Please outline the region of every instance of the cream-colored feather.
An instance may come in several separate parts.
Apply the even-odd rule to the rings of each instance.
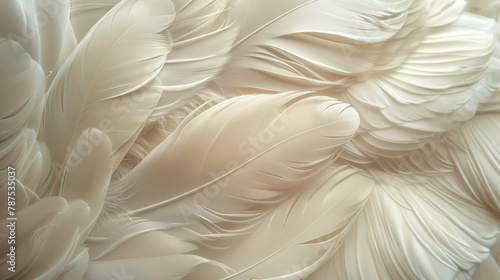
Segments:
[[[71,0],[44,0],[42,1],[35,1],[35,5],[39,24],[38,30],[40,38],[40,47],[41,55],[40,62],[45,74],[45,84],[47,89],[61,66],[76,47],[76,40],[70,20],[70,10]]]
[[[185,207],[195,207],[195,215],[204,208],[223,213],[239,213],[250,210],[254,206],[263,207],[277,203],[289,192],[331,163],[338,154],[342,145],[350,139],[357,128],[357,113],[346,105],[328,97],[309,97],[296,93],[286,93],[278,95],[254,95],[237,97],[220,103],[199,114],[194,113],[132,171],[110,187],[125,188],[130,195],[126,202],[131,214],[140,215],[149,212],[154,216],[171,217],[176,220],[183,217],[179,212]],[[196,196],[209,196],[209,205],[196,205]],[[154,210],[159,208],[161,212],[155,214]],[[255,112],[262,112],[255,118]]]
[[[0,192],[16,205],[0,215],[0,228],[7,229],[8,242],[0,242],[0,279],[470,279],[483,280],[500,278],[500,171],[499,120],[500,100],[499,1],[467,0],[297,0],[281,1],[247,0],[0,0]]]
[[[21,209],[37,199],[36,189],[43,177],[47,174],[50,163],[50,155],[42,148],[37,140],[37,134],[39,130],[41,115],[44,103],[44,85],[43,72],[38,63],[33,60],[20,44],[12,40],[0,38],[0,92],[2,100],[0,107],[0,180],[6,183],[1,185],[1,193],[7,197],[7,182],[9,168],[17,169],[16,178],[18,183],[17,194],[17,209]],[[8,213],[1,212],[0,216],[4,218]]]
[[[113,8],[92,28],[61,68],[48,91],[41,132],[39,136],[46,144],[50,150],[53,162],[57,165],[64,163],[67,157],[67,150],[74,146],[76,139],[84,129],[94,127],[107,134],[115,152],[140,130],[160,97],[158,91],[150,90],[143,92],[134,91],[151,82],[158,73],[170,49],[170,38],[164,31],[174,19],[173,5],[167,1],[152,1],[124,1]],[[115,154],[113,166],[117,166],[125,154]],[[136,103],[141,103],[141,109],[131,109]],[[44,192],[50,192],[50,187],[44,185]],[[56,183],[60,175],[56,173],[55,177]]]

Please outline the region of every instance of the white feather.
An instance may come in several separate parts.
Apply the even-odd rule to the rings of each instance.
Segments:
[[[60,164],[65,163],[67,156],[67,150],[72,148],[77,138],[84,129],[93,127],[101,130],[110,138],[114,154],[114,168],[118,165],[125,154],[116,154],[117,150],[140,130],[160,97],[158,91],[150,90],[143,92],[134,91],[150,83],[158,73],[170,49],[169,36],[164,32],[174,18],[173,5],[167,1],[124,1],[113,8],[92,28],[61,68],[48,91],[47,102],[44,112],[43,123],[39,138],[45,142],[51,153],[53,162]],[[140,109],[129,108],[140,103]],[[57,180],[60,175],[56,173],[52,180]],[[45,182],[44,190],[50,184]]]

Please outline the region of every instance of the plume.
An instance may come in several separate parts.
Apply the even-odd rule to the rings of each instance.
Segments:
[[[0,243],[0,279],[370,279],[500,279],[500,145],[498,140],[500,103],[500,1],[466,0],[300,0],[278,1],[250,0],[3,0],[0,5],[0,190],[9,207],[0,212],[0,227],[7,242]]]
[[[66,159],[66,150],[59,147],[73,147],[78,135],[86,128],[95,127],[106,133],[110,139],[115,152],[141,129],[145,121],[157,103],[160,96],[158,91],[146,89],[142,94],[136,90],[146,85],[154,86],[154,78],[158,73],[170,49],[170,40],[168,35],[163,32],[172,22],[175,12],[171,3],[164,1],[124,1],[114,7],[94,25],[59,71],[48,91],[42,126],[39,136],[44,141],[51,152],[53,163],[62,164]],[[119,164],[125,153],[114,153],[114,168]],[[126,104],[135,104],[140,101],[142,106],[140,110],[131,110]],[[55,180],[59,177],[56,170]],[[89,82],[81,83],[82,79]]]
[[[170,135],[128,174],[121,179],[112,183],[111,188],[123,188],[130,194],[125,204],[132,214],[148,218],[170,216],[174,219],[182,218],[182,210],[186,207],[193,207],[205,212],[204,208],[227,214],[250,210],[254,207],[278,203],[286,193],[300,182],[308,179],[331,163],[338,154],[342,145],[352,137],[358,125],[356,111],[330,97],[301,97],[301,93],[285,93],[280,95],[257,95],[243,96],[224,101],[200,113],[194,112]],[[194,201],[200,195],[211,197],[209,205],[198,206]],[[263,112],[258,118],[253,118],[255,111]],[[301,117],[309,109],[309,118]],[[226,124],[220,128],[216,128],[222,120]],[[266,164],[266,169],[262,169],[262,164]],[[196,215],[198,211],[189,214]],[[172,220],[169,222],[184,222]]]

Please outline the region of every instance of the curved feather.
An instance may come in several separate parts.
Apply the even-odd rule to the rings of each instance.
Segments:
[[[176,7],[176,18],[170,30],[173,38],[173,49],[159,75],[162,81],[164,93],[158,107],[155,111],[165,111],[171,103],[180,99],[184,99],[203,88],[222,68],[229,58],[229,52],[237,34],[237,29],[235,24],[229,20],[226,8],[228,0],[205,0],[183,1],[178,0],[173,2]]]
[[[38,24],[36,10],[34,1],[28,0],[6,0],[1,2],[0,17],[0,37],[6,38],[18,42],[31,57],[36,62],[40,63],[40,41],[38,29]]]
[[[498,133],[500,126],[500,117],[497,112],[489,114],[480,114],[468,122],[458,129],[447,134],[450,143],[449,150],[460,175],[466,185],[470,196],[478,199],[496,213],[500,216],[500,187],[498,183],[500,172],[500,147],[498,143]]]
[[[42,222],[35,222],[29,219],[25,221],[19,221],[19,225],[25,228],[32,228],[38,223],[40,226],[35,230],[31,231],[29,237],[18,241],[16,244],[16,271],[14,275],[8,271],[6,262],[0,263],[1,273],[8,272],[11,279],[34,279],[39,277],[39,279],[55,279],[65,268],[81,241],[78,237],[78,233],[85,225],[88,220],[88,206],[80,200],[67,205],[63,199],[48,199],[32,205],[27,208],[26,214],[36,210],[47,213],[48,210],[55,214],[50,220]],[[48,204],[51,202],[59,202],[55,204]],[[54,210],[60,212],[54,213]]]
[[[469,15],[463,15],[453,24],[432,29],[419,46],[398,69],[383,75],[376,75],[347,89],[339,99],[351,104],[360,111],[361,123],[360,133],[347,146],[343,157],[353,162],[362,163],[374,162],[382,158],[398,158],[420,147],[418,146],[440,133],[451,130],[473,117],[480,103],[485,102],[498,88],[500,81],[500,57],[495,53],[498,45],[493,34],[495,25],[493,21]]]
[[[75,37],[77,42],[80,42],[83,38],[94,25],[112,8],[121,1],[119,0],[71,0],[70,19],[72,25],[74,30]]]
[[[34,232],[52,219],[56,213],[64,211],[67,206],[67,202],[63,198],[57,197],[47,197],[49,198],[44,198],[32,204],[16,213],[19,222],[16,229],[16,238],[19,243],[24,244],[29,243],[29,239],[32,237]],[[2,254],[7,254],[9,246],[7,242],[4,242],[0,248]],[[0,224],[3,228],[7,228],[9,221],[5,217]]]
[[[102,260],[133,259],[139,257],[156,257],[164,255],[171,255],[182,254],[198,248],[194,245],[186,242],[162,232],[162,230],[166,228],[166,224],[162,222],[155,222],[138,219],[133,219],[126,217],[116,217],[108,220],[101,224],[98,224],[94,231],[87,240],[91,255],[90,256],[91,260]],[[144,243],[139,250],[135,247],[140,243]]]
[[[43,72],[38,63],[34,61],[21,45],[11,39],[0,38],[0,94],[2,101],[0,105],[0,178],[2,182],[7,182],[7,168],[10,166],[16,169],[18,199],[17,210],[21,209],[37,197],[34,193],[40,181],[47,173],[47,167],[50,163],[50,156],[39,144],[36,137],[39,129],[41,112],[44,102],[44,84]],[[1,186],[1,192],[6,194],[7,184]],[[2,218],[7,213],[2,212]]]
[[[213,261],[194,255],[183,254],[185,255],[178,255],[164,256],[152,258],[143,258],[128,260],[105,261],[101,262],[98,261],[90,263],[89,267],[84,276],[84,279],[101,279],[110,275],[115,278],[145,278],[153,280],[172,279],[200,279],[205,278],[212,279],[216,279],[225,274],[224,270],[219,267],[220,264],[214,263]]]
[[[76,41],[72,26],[69,19],[70,15],[70,8],[71,0],[43,0],[41,1],[35,1],[35,6],[37,14],[37,18],[39,23],[38,30],[40,38],[40,47],[41,53],[40,64],[44,71],[46,80],[45,82],[46,88],[48,88],[59,69],[69,55],[76,47]]]
[[[356,9],[352,9],[352,1],[303,0],[276,3],[260,0],[258,1],[241,1],[242,4],[232,8],[232,13],[244,26],[232,53],[232,58],[221,74],[219,84],[229,96],[237,92],[249,93],[260,92],[279,92],[291,90],[317,90],[331,88],[331,92],[338,92],[358,80],[363,80],[369,71],[391,69],[400,64],[409,51],[416,47],[416,41],[424,35],[426,14],[422,12],[426,4],[422,1],[356,1]]]
[[[412,176],[396,176],[372,170],[377,182],[370,198],[359,217],[356,224],[346,236],[344,242],[339,250],[327,264],[313,275],[311,279],[349,279],[466,279],[471,277],[476,265],[484,261],[489,256],[489,248],[496,242],[500,228],[496,223],[497,217],[483,204],[475,198],[468,195],[460,179],[453,173],[427,178],[426,182],[414,184]]]
[[[58,280],[66,280],[83,279],[84,274],[87,269],[89,262],[88,250],[86,249],[82,249],[82,251],[68,263],[66,267],[64,272],[57,277]]]
[[[84,131],[75,144],[75,146],[68,158],[63,172],[61,186],[59,190],[59,195],[63,197],[70,203],[74,201],[81,200],[88,204],[89,209],[89,220],[79,234],[81,239],[85,239],[93,227],[101,213],[104,205],[105,199],[112,173],[113,164],[112,157],[112,147],[109,138],[102,132],[97,129],[89,129]]]
[[[164,33],[174,18],[173,5],[168,1],[144,0],[142,1],[123,1],[112,9],[93,27],[61,68],[48,91],[47,104],[44,111],[43,124],[39,137],[46,143],[56,164],[63,164],[67,157],[66,150],[72,148],[77,138],[84,129],[93,127],[102,130],[110,138],[114,153],[141,128],[160,97],[156,90],[142,94],[135,91],[150,82],[158,74],[170,48],[169,36]],[[115,154],[115,168],[123,156]],[[139,107],[133,111],[129,106]]]
[[[311,179],[313,175],[326,167],[339,153],[343,145],[352,137],[357,127],[357,114],[353,109],[331,98],[325,97],[303,97],[299,94],[285,94],[274,95],[254,95],[237,97],[220,103],[198,115],[193,115],[144,159],[135,169],[111,186],[125,188],[130,195],[125,204],[132,213],[157,220],[172,222],[180,218],[182,223],[190,220],[181,213],[186,208],[193,209],[193,219],[205,209],[226,214],[247,212],[254,206],[261,210],[280,201],[303,182]],[[205,204],[197,204],[198,195],[209,201]],[[209,212],[203,215],[214,215]]]
[[[330,259],[334,255],[352,226],[356,224],[356,219],[371,196],[375,181],[362,175],[348,166],[337,165],[326,170],[312,183],[304,184],[302,190],[292,195],[269,212],[252,232],[235,240],[222,238],[215,242],[223,248],[202,247],[197,251],[202,256],[216,256],[215,260],[226,264],[236,272],[223,279],[305,279],[321,265]],[[245,258],[240,258],[241,252],[245,252]]]
[[[80,241],[78,237],[78,232],[84,228],[89,216],[89,209],[87,204],[80,200],[72,203],[63,211],[56,214],[52,220],[44,229],[44,237],[40,245],[39,249],[35,252],[36,256],[27,270],[22,270],[23,274],[22,277],[29,279],[55,279],[64,269],[69,262],[70,258],[78,247]]]
[[[96,231],[87,241],[91,254],[91,263],[86,275],[89,279],[101,279],[104,275],[115,274],[119,276],[141,277],[149,279],[197,279],[201,278],[217,279],[227,275],[225,265],[188,253],[196,249],[196,246],[163,232],[165,227],[164,223],[146,221],[122,217],[109,220],[98,226]]]
[[[229,21],[226,9],[227,0],[197,0],[193,1],[175,0],[171,2],[175,5],[176,16],[169,30],[172,38],[173,48],[160,74],[163,86],[164,93],[153,117],[159,119],[155,115],[161,115],[169,111],[171,103],[186,98],[189,93],[194,93],[201,88],[213,77],[217,74],[228,59],[228,54],[237,32],[236,26]],[[72,2],[71,20],[77,31],[77,37],[81,39],[96,22],[110,9],[117,4],[118,0],[95,1],[77,0]],[[198,48],[202,44],[205,48]]]
[[[19,228],[16,236],[19,253],[23,255],[20,262],[20,267],[27,265],[24,270],[20,270],[29,275],[37,275],[43,279],[54,279],[61,274],[71,275],[78,274],[82,275],[88,262],[88,254],[82,245],[88,234],[94,225],[102,208],[112,171],[111,145],[106,135],[95,129],[89,129],[81,135],[65,166],[60,194],[56,197],[48,197],[26,208],[18,214]],[[57,252],[48,257],[51,246],[61,246]],[[76,228],[72,228],[72,223],[77,223]]]

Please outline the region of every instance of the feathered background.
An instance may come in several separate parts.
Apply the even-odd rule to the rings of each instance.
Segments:
[[[2,199],[0,227],[3,233],[10,221],[7,211],[8,169],[15,168],[16,193],[15,272],[8,270],[10,246],[4,233],[0,245],[0,274],[2,279],[385,279],[500,279],[500,72],[500,0],[286,0],[3,0],[0,4],[0,171]]]

